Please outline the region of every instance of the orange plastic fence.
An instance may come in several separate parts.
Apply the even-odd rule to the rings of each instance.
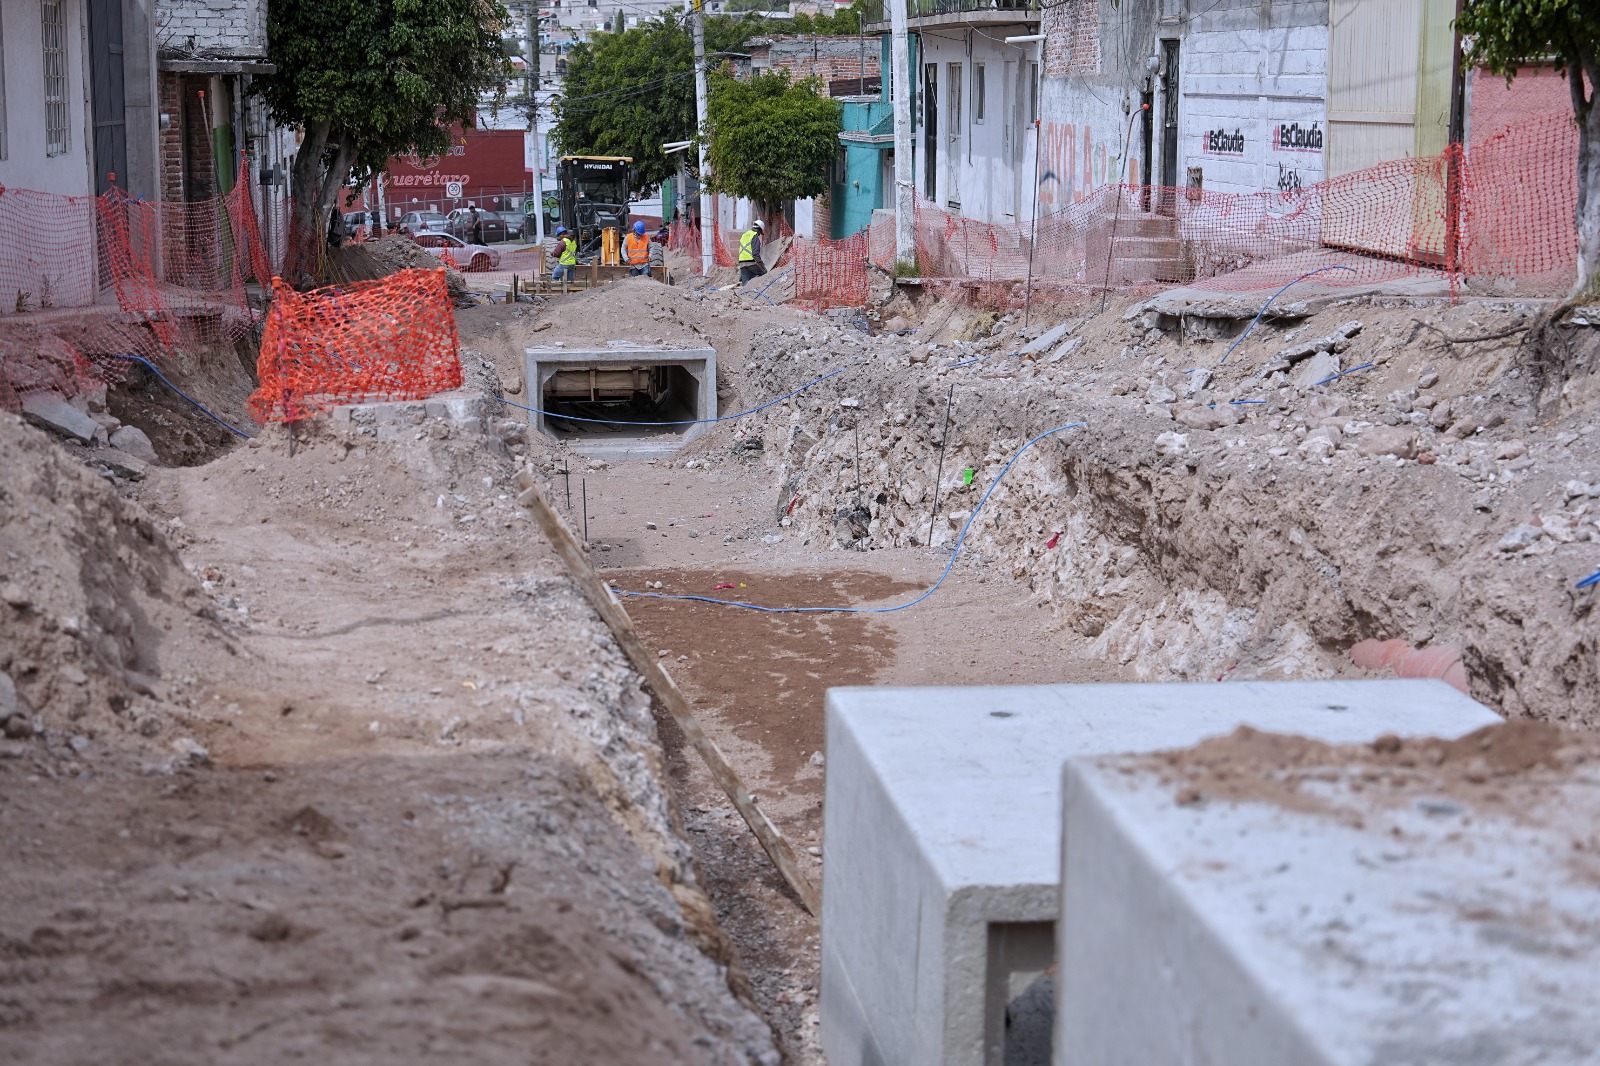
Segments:
[[[232,345],[255,323],[246,295],[247,280],[269,278],[268,254],[257,227],[257,211],[245,164],[231,193],[199,203],[156,204],[142,201],[115,190],[101,197],[70,197],[30,190],[0,188],[0,408],[18,410],[24,395],[37,390],[76,394],[126,373],[132,355],[155,362]]]
[[[260,387],[249,399],[249,411],[259,421],[293,422],[344,403],[418,399],[461,386],[463,379],[455,319],[442,270],[411,269],[377,280],[298,293],[279,279],[273,280],[273,303],[267,317],[258,364]]]
[[[1577,130],[1570,116],[1557,112],[1500,124],[1437,156],[1392,161],[1295,191],[1245,194],[1144,186],[1104,186],[1066,209],[1041,216],[1036,225],[983,223],[922,204],[916,215],[917,263],[925,285],[971,304],[1020,307],[1031,270],[1034,292],[1134,291],[1186,283],[1213,290],[1250,291],[1276,288],[1322,266],[1348,267],[1317,275],[1319,285],[1345,286],[1427,276],[1474,291],[1550,296],[1563,294],[1574,278]],[[810,307],[853,306],[865,299],[865,259],[888,270],[895,248],[892,223],[881,222],[846,241],[803,241],[796,252],[796,296]]]

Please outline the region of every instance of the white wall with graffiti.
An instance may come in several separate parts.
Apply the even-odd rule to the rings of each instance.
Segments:
[[[1058,0],[1044,7],[1043,139],[1039,189],[1048,210],[1083,201],[1098,186],[1114,183],[1191,186],[1227,193],[1292,190],[1323,180],[1329,33],[1327,0],[1209,0],[1204,5],[1177,0]]]
[[[1249,0],[1226,0],[1190,17],[1177,37],[1182,61],[1179,75],[1180,183],[1216,192],[1295,191],[1323,180],[1329,33],[1327,0],[1282,0],[1264,4]]]
[[[1107,184],[1149,184],[1156,147],[1147,138],[1142,107],[1152,101],[1153,75],[1147,59],[1154,54],[1163,5],[1155,0],[1058,0],[1044,7],[1041,28],[1045,35],[1041,127],[1042,137],[1039,194],[1044,211],[1060,210],[1085,201],[1093,190]]]

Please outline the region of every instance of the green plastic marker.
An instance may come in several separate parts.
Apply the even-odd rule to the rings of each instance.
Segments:
[[[972,483],[975,475],[975,469],[969,468],[963,471],[963,484],[969,487]]]

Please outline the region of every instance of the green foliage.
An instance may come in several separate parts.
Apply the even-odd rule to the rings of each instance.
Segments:
[[[756,75],[750,81],[739,81],[724,73],[713,74],[709,108],[711,189],[769,204],[823,195],[828,191],[829,167],[837,151],[842,109],[837,101],[817,95],[815,80],[792,82],[787,71],[779,70]]]
[[[1521,67],[1554,60],[1557,69],[1564,70],[1581,87],[1581,72],[1595,73],[1600,57],[1600,7],[1592,0],[1465,0],[1455,26],[1468,40],[1467,61],[1506,75],[1509,81]],[[1583,102],[1580,88],[1574,90],[1574,100],[1580,121],[1585,118],[1593,98]]]
[[[909,278],[920,277],[920,265],[914,261],[897,261],[892,267],[892,276],[896,278]]]
[[[341,147],[357,173],[379,171],[391,156],[415,150],[424,155],[442,151],[448,144],[450,122],[474,120],[480,97],[498,88],[510,74],[500,35],[507,14],[498,0],[274,0],[268,7],[268,58],[276,67],[276,73],[256,76],[254,84],[278,122],[326,130],[325,145],[331,159]]]
[[[850,8],[830,14],[813,16],[804,14],[797,14],[791,19],[792,30],[784,31],[802,34],[855,36],[860,32],[865,6],[865,0],[855,0]]]
[[[556,122],[551,135],[563,154],[617,155],[633,157],[640,191],[657,185],[677,172],[678,157],[663,154],[663,143],[692,139],[696,135],[692,34],[682,14],[670,12],[620,34],[600,33],[569,51],[563,99],[555,104]],[[740,51],[761,24],[759,20],[713,17],[706,19],[706,48],[711,64],[719,53]]]

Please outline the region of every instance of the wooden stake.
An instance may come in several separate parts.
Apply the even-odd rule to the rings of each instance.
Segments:
[[[518,503],[530,509],[541,528],[598,614],[607,624],[622,650],[705,762],[712,775],[749,826],[778,871],[813,916],[820,916],[820,894],[800,869],[794,851],[776,827],[758,807],[716,743],[704,732],[689,702],[654,654],[649,652],[616,594],[599,578],[575,538],[526,470],[517,474]]]

